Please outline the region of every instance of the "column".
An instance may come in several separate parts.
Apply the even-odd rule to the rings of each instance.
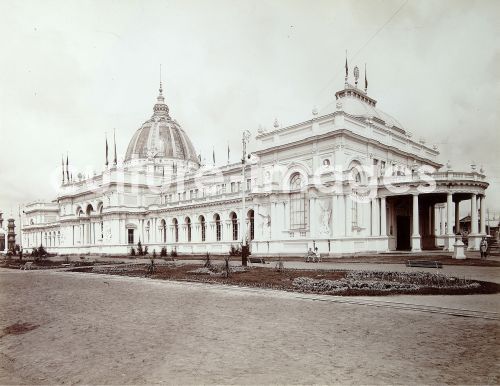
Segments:
[[[459,213],[460,203],[458,200],[455,203],[455,234],[460,234],[460,217]]]
[[[445,212],[445,208],[444,206],[440,206],[439,210],[440,216],[440,235],[443,236],[446,234],[446,227]]]
[[[345,200],[343,195],[335,195],[332,197],[333,219],[333,223],[332,223],[334,231],[334,236],[345,236],[346,223],[345,216]]]
[[[386,197],[381,197],[380,200],[380,235],[383,236],[387,236],[387,220],[386,216],[387,212],[386,205]]]
[[[379,210],[379,202],[378,198],[373,198],[371,202],[371,236],[377,236],[380,234],[379,225],[380,221]]]
[[[447,214],[446,229],[445,244],[444,249],[448,251],[453,251],[454,249],[454,238],[452,226],[453,219],[452,206],[452,193],[450,192],[448,193],[447,194],[447,199],[446,212]]]
[[[478,224],[477,201],[477,194],[471,194],[471,229],[470,233],[468,237],[468,246],[467,250],[473,251],[479,249],[480,239],[478,236]]]
[[[471,233],[475,235],[476,234],[478,233],[478,227],[477,198],[476,194],[472,194],[471,197]]]
[[[345,199],[345,235],[347,236],[351,236],[352,234],[352,200],[350,196],[346,195],[342,197],[346,198]]]
[[[482,195],[480,197],[480,234],[482,235],[486,235],[486,220],[485,218],[486,212],[485,197],[486,196]]]
[[[413,252],[422,250],[421,249],[421,243],[419,229],[419,207],[418,194],[414,194],[413,197],[413,216],[412,214],[413,229],[411,241],[412,241],[412,250]]]
[[[317,205],[317,198],[312,196],[309,200],[310,210],[310,217],[309,215],[310,223],[310,238],[311,238],[315,239],[317,236],[319,232],[318,231],[318,220],[319,218],[316,203]]]

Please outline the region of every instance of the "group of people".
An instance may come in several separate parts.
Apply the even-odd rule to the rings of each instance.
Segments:
[[[306,263],[310,261],[315,262],[321,262],[321,257],[319,253],[318,254],[318,249],[316,246],[314,249],[314,252],[312,248],[309,248],[309,249],[305,257],[305,261]]]

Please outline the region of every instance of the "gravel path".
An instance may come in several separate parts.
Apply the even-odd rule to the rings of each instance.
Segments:
[[[0,384],[52,384],[71,383],[94,384],[193,383],[253,384],[286,383],[368,383],[372,384],[445,383],[499,383],[499,322],[404,310],[298,299],[291,294],[277,291],[255,292],[204,285],[102,275],[47,271],[25,272],[0,270],[0,329],[18,322],[35,324],[40,327],[21,335],[6,335],[0,338]]]

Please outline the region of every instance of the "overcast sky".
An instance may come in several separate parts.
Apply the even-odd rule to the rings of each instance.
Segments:
[[[250,129],[255,135],[259,125],[270,128],[275,117],[284,125],[310,118],[313,106],[321,110],[334,102],[334,92],[342,88],[346,48],[351,65],[368,66],[369,95],[376,99],[380,109],[394,116],[417,138],[423,137],[440,148],[442,164],[450,159],[454,169],[469,171],[472,160],[483,166],[491,184],[487,192],[489,208],[500,210],[499,113],[500,100],[499,69],[500,1],[424,1],[420,0],[304,1],[13,1],[0,0],[0,209],[7,215],[19,205],[35,199],[55,199],[55,193],[49,181],[63,154],[69,151],[70,164],[80,168],[91,167],[101,171],[104,161],[104,137],[116,128],[119,158],[123,157],[130,139],[139,126],[151,116],[159,81],[159,63],[163,64],[164,93],[172,116],[179,121],[203,157],[210,158],[214,146],[218,164],[226,161],[226,148],[229,143],[233,162],[240,156],[241,130]]]

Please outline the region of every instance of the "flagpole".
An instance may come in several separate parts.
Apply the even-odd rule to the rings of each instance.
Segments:
[[[246,266],[247,264],[248,251],[246,229],[246,218],[247,220],[246,212],[246,171],[246,145],[250,138],[251,134],[248,130],[244,130],[242,137],[242,143],[243,147],[242,152],[242,209],[241,224],[242,246],[242,266]]]

